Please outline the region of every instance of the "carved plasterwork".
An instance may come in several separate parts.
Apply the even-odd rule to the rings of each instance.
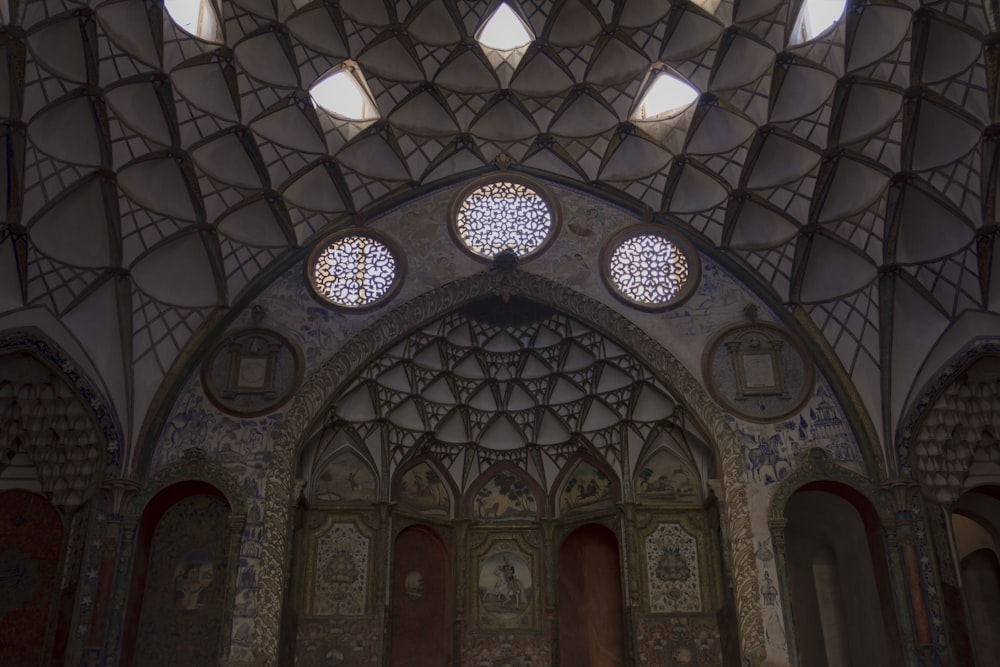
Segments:
[[[205,451],[199,448],[185,449],[180,460],[161,468],[145,482],[141,490],[128,503],[129,513],[138,516],[149,501],[155,494],[172,484],[183,481],[197,480],[206,482],[223,493],[234,515],[245,515],[246,507],[240,485],[233,475],[214,462],[208,459]]]
[[[910,459],[907,463],[927,494],[932,495],[937,502],[947,504],[955,502],[966,490],[980,484],[993,483],[1000,477],[1000,370],[1000,354],[981,354],[956,377],[952,376],[933,401],[924,407],[920,427],[909,441]]]
[[[771,500],[770,509],[770,519],[776,521],[783,520],[786,505],[792,494],[806,484],[819,481],[832,481],[841,483],[862,493],[884,519],[888,518],[889,513],[877,486],[866,478],[837,464],[824,449],[815,448],[808,451],[804,461],[799,467],[780,483]]]
[[[721,500],[725,515],[742,652],[752,660],[762,660],[766,654],[748,500],[744,480],[744,466],[738,440],[723,414],[692,375],[668,350],[619,313],[587,296],[539,276],[517,271],[501,275],[489,271],[445,285],[408,301],[356,335],[306,380],[289,407],[283,427],[275,439],[264,512],[265,540],[260,571],[260,590],[253,648],[261,660],[274,665],[277,661],[278,634],[287,544],[279,537],[285,534],[296,449],[323,415],[330,400],[340,394],[369,360],[411,330],[424,325],[466,303],[498,291],[527,296],[546,305],[569,312],[602,333],[627,346],[686,399],[688,412],[718,448],[725,495]]]

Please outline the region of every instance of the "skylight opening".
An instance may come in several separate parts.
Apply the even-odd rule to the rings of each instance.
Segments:
[[[658,120],[666,118],[681,112],[698,99],[700,92],[687,82],[661,70],[646,91],[632,116],[633,120]]]
[[[202,40],[218,43],[222,43],[222,33],[217,8],[212,0],[164,0],[164,6],[172,21],[183,31]]]
[[[505,1],[487,18],[476,34],[476,38],[480,45],[486,48],[502,51],[510,51],[527,46],[534,40],[534,36],[527,25]]]
[[[380,117],[379,111],[366,86],[360,72],[348,66],[329,73],[313,85],[310,89],[310,94],[315,105],[335,116],[352,121],[366,121],[375,120]]]
[[[791,44],[800,44],[816,38],[834,26],[843,15],[847,0],[804,0],[798,17],[791,35]]]

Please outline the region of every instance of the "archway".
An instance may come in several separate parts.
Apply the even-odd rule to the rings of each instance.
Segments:
[[[57,612],[55,603],[63,537],[62,519],[54,506],[39,494],[25,490],[0,491],[0,524],[3,528],[3,545],[0,549],[0,572],[4,574],[3,594],[0,598],[0,655],[5,663],[17,667],[30,667],[36,665],[58,665],[63,663],[61,652],[52,648],[57,638],[53,636],[53,614]],[[66,643],[63,636],[61,643],[64,652]]]
[[[558,589],[559,654],[560,664],[569,667],[584,665],[592,667],[616,667],[624,665],[626,655],[622,608],[621,575],[618,540],[610,530],[600,525],[588,524],[576,529],[563,541],[559,549],[557,570]]]
[[[954,505],[951,520],[962,588],[969,621],[968,626],[976,667],[995,667],[1000,664],[1000,637],[997,633],[997,620],[1000,616],[1000,486],[983,486],[965,492]]]
[[[806,485],[793,492],[784,509],[785,570],[790,590],[789,606],[794,612],[794,627],[798,656],[803,664],[833,667],[874,664],[902,665],[902,653],[898,628],[888,584],[889,579],[887,558],[880,523],[874,507],[861,493],[841,483],[820,481]]]
[[[688,400],[650,364],[666,354],[650,344],[639,354],[623,341],[551,304],[515,296],[480,298],[438,314],[364,358],[350,374],[337,374],[339,386],[321,411],[323,424],[300,452],[296,470],[306,514],[294,557],[296,577],[297,660],[344,653],[342,641],[355,636],[383,662],[407,659],[417,622],[402,611],[430,602],[429,585],[451,597],[420,621],[443,615],[448,642],[436,654],[453,645],[467,663],[527,655],[552,656],[558,650],[544,620],[564,614],[556,605],[560,543],[585,524],[589,538],[578,546],[595,562],[633,563],[636,586],[656,588],[640,609],[630,613],[624,605],[619,574],[601,581],[614,581],[615,636],[599,637],[594,652],[605,643],[623,665],[634,648],[625,643],[625,615],[661,623],[667,614],[693,614],[708,636],[718,638],[717,541],[701,505],[708,496],[707,479],[716,477],[719,463],[706,435],[677,407]],[[436,584],[399,544],[417,541],[416,552],[435,542],[417,539],[432,530],[440,544],[448,576]],[[621,557],[612,529],[619,524],[622,503],[641,503],[642,527],[626,527],[628,558]],[[387,646],[370,642],[386,626],[390,628]],[[588,592],[610,601],[613,589],[603,586]],[[721,649],[710,641],[703,651],[721,656]],[[683,548],[670,554],[669,541],[683,541]],[[381,599],[392,601],[387,613],[374,602]],[[673,560],[673,568],[663,575],[662,559]],[[395,547],[384,536],[398,535]],[[343,582],[330,586],[334,573]]]
[[[0,494],[5,517],[0,522],[4,531],[0,553],[5,553],[7,571],[18,573],[2,596],[0,632],[3,660],[15,665],[59,665],[66,661],[67,652],[80,651],[81,636],[70,632],[74,623],[87,627],[90,619],[83,612],[74,619],[74,601],[84,597],[99,598],[95,578],[80,576],[83,570],[100,564],[88,558],[84,545],[96,536],[96,497],[106,466],[115,463],[106,451],[108,441],[119,437],[104,402],[76,366],[52,343],[32,330],[0,334]],[[21,599],[27,587],[33,590],[29,599]],[[25,554],[35,554],[24,562]]]
[[[396,538],[393,551],[393,565],[391,582],[390,613],[389,664],[402,667],[451,664],[452,644],[451,590],[453,573],[449,566],[451,561],[446,546],[432,528],[417,524],[403,529]]]
[[[208,483],[200,481],[183,481],[161,490],[147,504],[139,522],[122,650],[122,663],[128,665],[210,664],[218,661],[224,650],[228,632],[225,609],[231,602],[231,568],[230,505],[223,493]]]
[[[284,562],[287,546],[284,542],[289,516],[289,501],[294,502],[298,494],[293,494],[293,471],[300,447],[320,424],[329,421],[328,406],[349,388],[359,372],[383,351],[400,341],[403,332],[418,330],[466,303],[497,293],[512,296],[525,295],[546,306],[577,314],[603,335],[609,336],[637,354],[658,378],[669,378],[673,390],[683,397],[690,423],[700,425],[707,439],[717,448],[718,466],[726,493],[723,509],[732,562],[752,562],[754,550],[741,452],[737,438],[725,417],[692,375],[665,349],[616,312],[579,293],[544,278],[514,270],[510,272],[486,272],[444,286],[400,305],[350,340],[342,349],[307,379],[292,402],[274,444],[264,508],[264,535],[253,649],[259,655],[276,662],[282,593],[285,587]],[[742,654],[759,660],[765,654],[759,585],[752,571],[741,568],[734,571],[734,590]],[[387,492],[380,490],[380,497],[387,497]]]

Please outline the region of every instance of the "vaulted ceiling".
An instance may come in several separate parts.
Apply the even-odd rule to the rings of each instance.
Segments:
[[[977,336],[1000,336],[1000,273],[996,237],[998,47],[991,37],[990,9],[977,1],[852,2],[836,28],[805,44],[788,47],[797,6],[784,0],[523,0],[517,5],[537,37],[515,66],[487,57],[472,36],[495,3],[448,0],[221,0],[223,45],[199,40],[177,27],[157,0],[8,0],[0,3],[0,136],[6,157],[0,194],[0,328],[41,327],[96,378],[116,409],[129,441],[137,439],[159,389],[189,345],[231,306],[240,303],[319,235],[417,191],[501,164],[602,192],[666,223],[678,225],[826,341],[886,445],[915,394],[940,366]],[[382,118],[352,123],[313,107],[307,90],[317,79],[349,59],[362,71]],[[652,67],[666,66],[703,92],[696,104],[666,121],[630,121],[637,98]]]

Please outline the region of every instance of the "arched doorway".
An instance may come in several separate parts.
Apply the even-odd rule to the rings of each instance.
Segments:
[[[801,488],[791,495],[784,509],[785,568],[790,589],[790,607],[794,614],[795,638],[800,664],[833,667],[869,665],[902,665],[902,654],[896,617],[888,585],[889,577],[885,547],[877,514],[873,506],[861,493],[841,483],[815,482]]]
[[[954,505],[951,520],[963,592],[973,653],[977,667],[995,667],[1000,664],[1000,636],[997,632],[997,620],[1000,616],[1000,486],[981,486],[964,493]]]
[[[0,552],[0,572],[3,578],[0,599],[0,655],[4,663],[17,667],[61,664],[60,656],[52,655],[53,635],[45,630],[51,625],[54,599],[56,595],[63,534],[62,519],[53,505],[39,494],[24,490],[0,491],[0,524],[3,528]]]
[[[560,545],[557,564],[559,643],[559,663],[564,666],[617,667],[625,665],[625,647],[621,585],[621,574],[618,539],[607,527],[588,523],[574,530]]]
[[[96,392],[87,401],[80,397],[87,382],[51,342],[38,342],[20,331],[5,342],[14,345],[0,354],[0,569],[4,574],[0,588],[0,662],[17,666],[62,665],[81,645],[80,635],[71,635],[75,602],[85,595],[95,596],[94,579],[82,579],[88,540],[95,539],[95,499],[105,464],[105,437],[96,414],[104,407]]]
[[[122,661],[124,665],[159,666],[215,664],[222,656],[229,631],[225,610],[231,603],[232,574],[229,502],[219,490],[204,481],[185,481],[165,488],[152,498],[146,506],[139,522],[128,609],[124,631]]]
[[[403,529],[397,537],[394,544],[389,627],[390,633],[389,643],[390,657],[389,664],[401,667],[421,667],[425,665],[450,665],[452,653],[451,610],[453,573],[450,566],[451,558],[444,543],[433,529],[424,525],[417,524]]]

